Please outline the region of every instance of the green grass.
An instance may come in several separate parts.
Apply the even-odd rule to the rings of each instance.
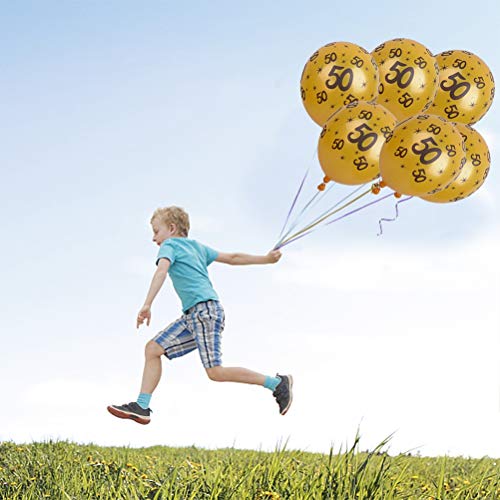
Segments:
[[[442,457],[432,458],[405,455],[391,456],[386,452],[387,439],[370,452],[359,451],[359,435],[350,448],[336,452],[332,449],[328,455],[286,450],[286,445],[271,453],[232,449],[206,450],[193,447],[183,448],[154,447],[138,449],[93,446],[61,441],[20,445],[10,442],[0,443],[0,499],[20,499],[141,499],[205,499],[264,500],[293,499],[299,500],[344,499],[388,500],[393,499],[500,499],[500,468],[495,459],[488,458],[478,459]]]

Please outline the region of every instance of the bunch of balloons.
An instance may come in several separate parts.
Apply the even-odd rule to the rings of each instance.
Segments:
[[[325,45],[315,52],[306,63],[301,78],[301,97],[306,110],[310,116],[322,129],[318,144],[318,156],[325,178],[319,189],[324,189],[326,182],[333,181],[351,185],[362,184],[382,177],[373,190],[376,194],[381,187],[388,186],[398,194],[417,196],[432,202],[453,202],[469,196],[481,186],[487,176],[490,164],[490,154],[485,140],[471,125],[479,121],[491,106],[495,91],[493,75],[487,65],[477,55],[461,50],[446,51],[434,56],[427,47],[411,39],[399,38],[383,42],[370,53],[358,45],[347,42],[336,42]]]
[[[348,42],[329,43],[316,51],[306,63],[301,76],[301,98],[307,113],[322,129],[318,142],[318,159],[325,176],[318,189],[321,193],[329,181],[353,186],[372,183],[369,192],[377,194],[387,185],[398,199],[401,195],[416,196],[427,201],[440,203],[453,202],[467,197],[479,189],[488,175],[490,164],[490,154],[485,140],[471,125],[477,123],[490,108],[495,94],[494,78],[486,63],[475,54],[464,50],[450,50],[434,55],[423,45],[411,39],[397,38],[380,44],[371,53],[356,44]],[[308,232],[314,226],[339,210],[337,209],[294,235],[281,238],[276,249]]]

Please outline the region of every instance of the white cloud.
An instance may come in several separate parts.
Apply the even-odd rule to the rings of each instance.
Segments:
[[[290,438],[289,448],[328,453],[331,444],[352,443],[358,424],[361,430],[363,449],[372,448],[391,433],[397,432],[389,445],[392,453],[418,448],[422,454],[455,454],[500,456],[498,429],[498,391],[497,366],[498,340],[487,335],[488,319],[473,322],[468,318],[457,331],[443,331],[439,324],[422,331],[409,327],[404,334],[375,335],[368,330],[362,335],[327,335],[315,332],[286,332],[287,342],[280,342],[281,348],[273,357],[292,366],[295,379],[294,403],[287,417],[281,417],[270,391],[260,387],[210,382],[202,370],[196,354],[171,362],[163,361],[164,375],[150,405],[154,410],[151,425],[143,426],[113,418],[106,410],[107,404],[128,402],[138,384],[136,373],[128,373],[118,361],[110,367],[113,376],[103,374],[101,379],[80,377],[54,377],[33,382],[14,397],[18,414],[15,423],[0,415],[0,427],[8,439],[23,442],[51,439],[70,439],[78,442],[140,447],[153,445],[186,446],[193,445],[208,448],[232,446],[273,451],[279,440]],[[296,344],[297,339],[306,340],[308,348]],[[200,410],[204,416],[204,426],[199,426]],[[472,338],[471,326],[476,329]]]
[[[458,247],[436,246],[425,248],[400,248],[396,250],[387,243],[366,245],[362,247],[348,247],[323,249],[291,250],[287,256],[287,267],[294,272],[284,272],[280,269],[273,270],[275,280],[289,285],[317,287],[341,291],[408,292],[427,290],[448,290],[459,291],[497,289],[500,270],[497,257],[500,252],[500,240],[492,238],[483,238]]]

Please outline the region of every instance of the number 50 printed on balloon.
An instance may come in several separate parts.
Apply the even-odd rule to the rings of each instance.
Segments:
[[[436,60],[430,51],[425,46],[411,39],[398,38],[384,42],[375,49],[372,53],[378,65],[380,79],[377,102],[383,105],[396,116],[399,122],[426,110],[432,103],[438,89],[438,73],[439,69]]]
[[[472,124],[480,120],[486,113],[492,104],[495,93],[495,85],[493,75],[486,63],[473,53],[466,51],[454,50],[440,53],[435,57],[440,69],[438,90],[432,106],[427,112],[445,117],[451,121]]]
[[[354,185],[369,182],[379,176],[379,161],[380,151],[385,140],[391,133],[396,123],[396,118],[384,107],[378,104],[365,102],[356,102],[340,109],[326,123],[320,136],[318,144],[318,156],[320,164],[327,178],[341,184]]]
[[[349,42],[333,42],[318,49],[309,59],[305,65],[301,78],[301,95],[303,104],[308,114],[318,125],[323,126],[331,115],[344,106],[359,100],[370,101],[376,97],[378,85],[378,70],[374,59],[364,48]]]
[[[396,192],[407,195],[420,196],[435,193],[443,189],[451,183],[459,174],[466,161],[463,137],[455,126],[440,116],[430,115],[417,115],[398,124],[383,146],[380,155],[380,171],[383,181]]]

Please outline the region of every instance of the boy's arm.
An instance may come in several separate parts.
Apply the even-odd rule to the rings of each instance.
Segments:
[[[158,265],[152,280],[144,305],[151,307],[154,299],[161,288],[164,282],[168,272],[170,265],[170,261],[165,258],[161,258],[158,263]]]
[[[263,264],[267,264],[276,263],[280,259],[282,254],[279,250],[274,250],[265,255],[252,255],[240,253],[226,253],[220,252],[215,260],[215,261],[232,265],[240,265]]]
[[[148,327],[149,325],[151,317],[151,306],[156,296],[164,282],[170,266],[170,261],[165,258],[161,258],[158,263],[157,269],[152,279],[149,291],[143,306],[139,312],[137,318],[137,329],[146,319]]]

